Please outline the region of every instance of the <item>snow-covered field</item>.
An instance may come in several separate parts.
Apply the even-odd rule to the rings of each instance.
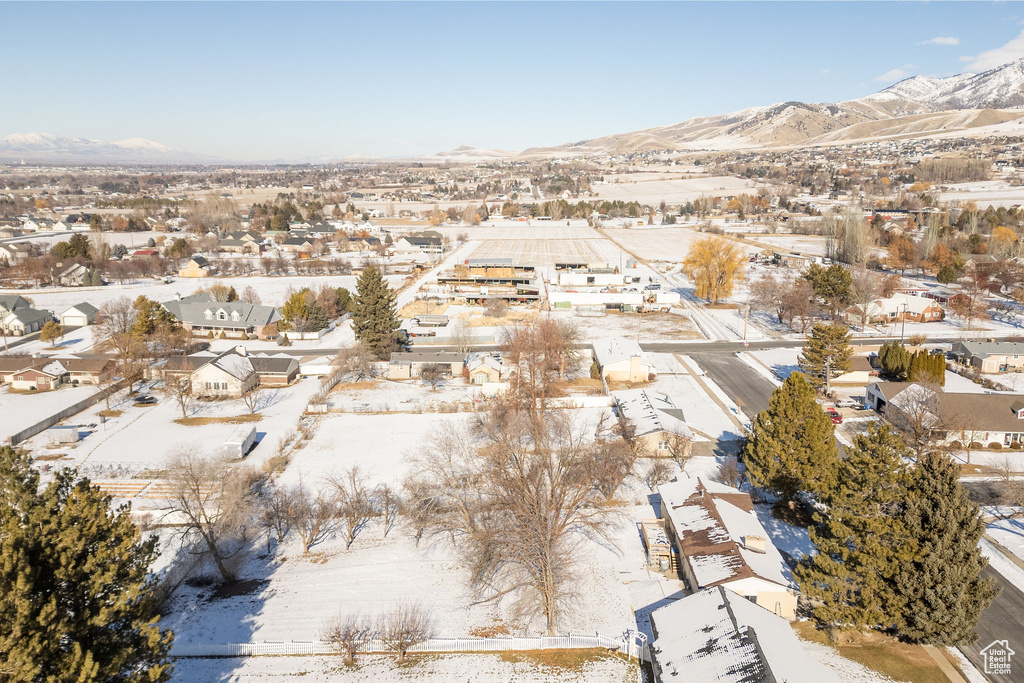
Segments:
[[[766,366],[781,379],[787,379],[791,373],[799,370],[798,359],[801,352],[801,347],[792,347],[757,350],[748,353]]]
[[[662,201],[673,203],[683,203],[704,197],[738,194],[743,192],[754,194],[756,185],[755,181],[729,176],[711,176],[707,177],[667,180],[646,180],[639,182],[627,182],[628,176],[619,176],[615,183],[597,182],[591,186],[596,197],[603,200],[637,201],[646,204],[657,204]]]
[[[172,300],[178,294],[185,296],[215,284],[234,287],[239,294],[246,286],[253,286],[265,305],[283,305],[286,292],[307,287],[315,289],[323,285],[334,287],[345,287],[354,293],[357,278],[353,276],[302,276],[274,277],[262,276],[242,277],[192,278],[177,279],[170,283],[154,280],[140,281],[123,287],[113,284],[100,288],[65,289],[61,291],[32,290],[26,296],[32,300],[37,308],[51,310],[59,314],[71,306],[83,302],[89,302],[99,308],[106,302],[121,297],[128,297],[133,300],[142,295],[159,302]],[[394,287],[400,286],[405,280],[405,275],[390,275],[386,277]],[[19,290],[2,290],[0,293],[19,294]]]
[[[688,253],[693,243],[700,239],[714,235],[701,233],[689,228],[680,226],[668,226],[664,227],[642,227],[629,229],[621,228],[604,228],[609,237],[625,249],[644,259],[654,261],[682,261]],[[745,253],[755,253],[761,251],[755,247],[739,243],[734,243]]]
[[[59,464],[80,467],[82,473],[95,478],[101,478],[119,467],[133,470],[160,469],[169,454],[177,447],[188,445],[208,453],[215,452],[238,425],[223,423],[188,426],[173,422],[182,415],[175,402],[157,393],[158,405],[147,407],[134,406],[119,392],[111,403],[111,409],[122,411],[121,415],[107,419],[106,424],[100,424],[99,412],[106,407],[102,401],[67,421],[76,424],[97,424],[94,431],[81,433],[83,439],[73,447],[46,449],[46,433],[35,436],[23,445],[37,453],[60,454],[64,456]],[[293,430],[309,399],[319,386],[317,380],[307,379],[287,388],[267,390],[260,421],[251,424],[256,427],[259,442],[247,459],[256,464],[273,455],[276,442],[281,435]],[[242,415],[249,411],[239,399],[213,402],[197,402],[190,416],[211,418]],[[91,389],[80,388],[74,391],[87,392]]]
[[[95,393],[98,389],[92,385],[75,387],[67,386],[57,390],[31,393],[13,392],[6,386],[0,387],[0,442],[4,442],[10,436]],[[46,443],[45,433],[36,436],[33,440]]]

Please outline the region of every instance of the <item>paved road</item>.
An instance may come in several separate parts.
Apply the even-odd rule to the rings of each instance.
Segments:
[[[1024,594],[991,568],[987,566],[982,573],[982,577],[995,579],[1002,591],[993,603],[982,615],[976,629],[979,636],[978,642],[971,646],[959,648],[979,671],[984,671],[984,662],[980,651],[996,640],[1008,640],[1010,648],[1016,652],[1017,656],[1011,659],[1011,675],[998,675],[986,674],[987,678],[994,683],[1024,682]]]
[[[715,382],[732,400],[738,404],[746,415],[751,418],[761,411],[767,408],[772,394],[776,387],[773,383],[741,360],[735,357],[734,352],[728,353],[717,352],[717,348],[715,352],[692,352],[688,354],[701,368],[709,379]]]

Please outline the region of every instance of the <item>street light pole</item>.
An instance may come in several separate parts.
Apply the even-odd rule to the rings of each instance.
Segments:
[[[903,344],[905,329],[906,316],[907,304],[901,304],[903,310],[902,317],[901,335],[900,340],[901,345]]]

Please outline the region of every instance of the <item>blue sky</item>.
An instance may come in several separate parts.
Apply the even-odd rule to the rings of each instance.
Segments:
[[[944,75],[988,68],[1024,55],[1024,6],[1013,3],[940,2],[932,3],[669,3],[665,2],[479,3],[5,3],[0,3],[0,64],[4,64],[4,96],[0,111],[0,134],[39,132],[111,140],[139,137],[228,160],[323,159],[362,155],[380,157],[429,154],[463,145],[520,150],[529,146],[552,145],[781,101],[838,101],[869,94],[909,74]]]

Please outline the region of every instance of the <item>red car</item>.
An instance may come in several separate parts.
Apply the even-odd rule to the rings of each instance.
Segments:
[[[831,419],[834,424],[842,424],[843,419],[840,413],[834,408],[829,408],[825,411]]]

